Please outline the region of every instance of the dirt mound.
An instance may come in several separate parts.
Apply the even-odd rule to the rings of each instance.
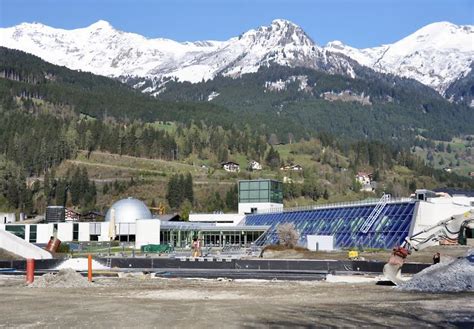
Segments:
[[[61,269],[57,274],[49,273],[35,279],[35,281],[28,287],[41,288],[55,287],[62,288],[77,288],[90,287],[92,284],[83,276],[72,269]]]
[[[470,250],[467,256],[444,263],[433,265],[414,275],[412,279],[400,285],[398,289],[409,291],[438,292],[449,292],[474,291],[474,250]]]

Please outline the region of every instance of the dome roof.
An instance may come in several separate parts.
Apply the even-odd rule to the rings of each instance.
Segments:
[[[115,223],[134,223],[138,219],[149,219],[153,218],[152,214],[146,205],[140,200],[128,197],[130,198],[120,200],[116,202],[111,206],[107,212],[105,217],[105,221],[111,221],[111,210],[114,209],[115,211]]]

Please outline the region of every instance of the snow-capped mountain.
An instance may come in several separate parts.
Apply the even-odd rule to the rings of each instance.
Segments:
[[[270,25],[253,29],[226,41],[177,42],[169,39],[148,39],[140,35],[117,30],[105,21],[99,21],[85,28],[70,30],[57,29],[37,23],[24,23],[13,27],[0,29],[0,46],[25,51],[57,65],[63,65],[69,68],[112,77],[119,77],[123,80],[133,77],[145,78],[153,83],[143,91],[154,92],[163,87],[163,79],[175,78],[182,81],[198,82],[211,79],[220,74],[234,78],[246,73],[256,72],[260,67],[275,64],[293,67],[302,66],[355,77],[355,66],[359,64],[381,71],[415,79],[443,93],[451,83],[467,74],[473,61],[473,26],[459,26],[448,23],[437,23],[426,26],[413,34],[393,44],[367,49],[355,49],[337,41],[329,43],[326,47],[320,47],[298,26],[286,20],[276,19]]]
[[[273,21],[271,25],[248,31],[240,36],[224,41],[178,42],[167,39],[148,39],[139,35],[116,30],[108,22],[99,21],[85,28],[70,30],[55,29],[38,23],[29,24],[25,23],[9,28],[0,29],[0,45],[34,54],[51,63],[97,74],[115,77],[131,76],[153,78],[174,77],[182,81],[198,82],[210,79],[219,74],[235,77],[245,73],[256,72],[260,66],[272,63],[290,66],[304,66],[322,69],[335,73],[354,75],[350,59],[338,54],[329,53],[315,44],[300,27],[288,21],[279,19]]]
[[[465,76],[470,72],[474,57],[474,26],[470,25],[460,26],[445,21],[428,25],[395,43],[373,48],[358,49],[345,45],[339,41],[329,42],[324,49],[344,54],[362,64],[381,72],[390,73],[400,76],[415,79],[435,89],[442,94],[455,81]]]

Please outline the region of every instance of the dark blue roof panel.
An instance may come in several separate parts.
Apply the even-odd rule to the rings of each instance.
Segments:
[[[278,243],[277,226],[282,223],[292,222],[300,234],[299,244],[305,246],[307,235],[333,235],[335,240],[335,248],[361,247],[368,248],[391,248],[402,243],[404,239],[408,236],[415,209],[415,202],[387,203],[381,212],[365,234],[360,230],[374,209],[376,205],[370,205],[324,209],[276,213],[254,214],[247,216],[245,220],[246,225],[266,225],[270,226],[269,230],[258,240],[257,244],[261,245],[274,244]]]

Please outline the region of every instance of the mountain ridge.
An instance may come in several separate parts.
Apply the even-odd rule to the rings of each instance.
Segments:
[[[109,22],[101,20],[86,27],[72,30],[57,29],[38,23],[25,23],[12,27],[0,29],[0,45],[34,54],[51,63],[111,77],[144,77],[150,79],[174,79],[195,83],[212,79],[219,75],[238,77],[243,74],[257,72],[260,67],[274,64],[292,67],[301,66],[355,78],[356,65],[366,66],[377,71],[415,79],[443,94],[453,82],[465,76],[470,72],[473,52],[466,43],[474,34],[474,27],[469,25],[460,26],[445,22],[429,24],[394,44],[357,50],[336,40],[321,47],[311,39],[301,27],[287,20],[275,19],[271,24],[247,31],[236,37],[223,41],[208,40],[191,42],[178,42],[170,39],[158,38],[149,39],[138,34],[116,30]],[[433,53],[432,40],[439,40],[435,45],[436,59],[429,55]],[[412,45],[413,38],[420,51],[403,45]],[[459,52],[453,51],[452,44],[460,47]],[[405,48],[409,50],[407,54],[403,52]],[[157,91],[152,88],[149,92]]]

